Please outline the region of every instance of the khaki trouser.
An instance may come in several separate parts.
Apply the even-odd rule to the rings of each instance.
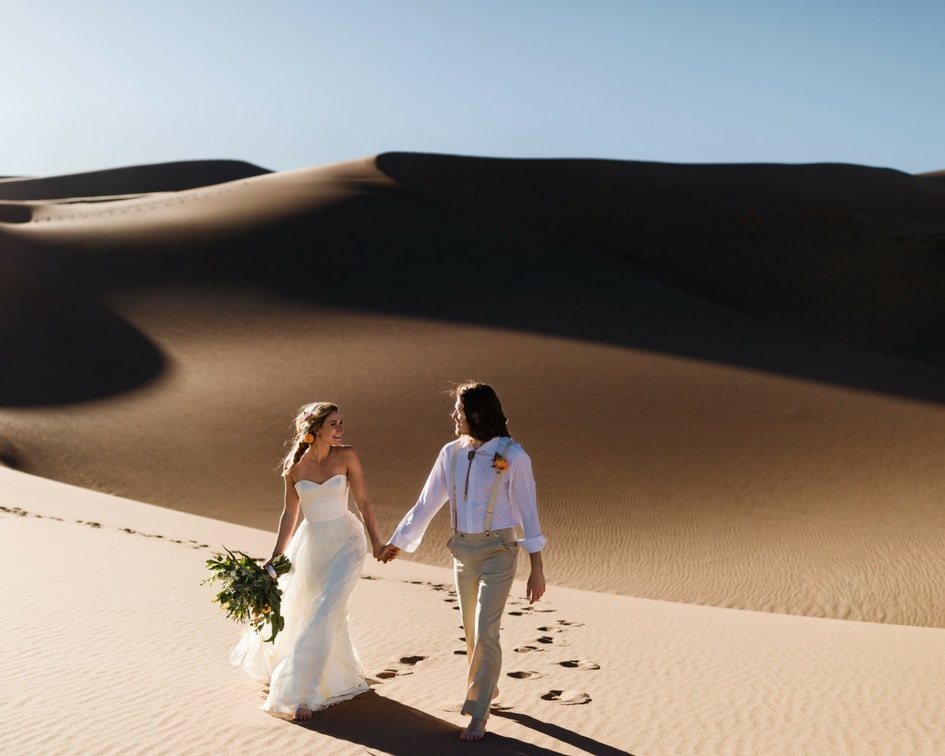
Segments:
[[[510,528],[479,534],[454,533],[448,544],[454,558],[454,575],[465,634],[469,667],[466,698],[461,713],[480,719],[486,719],[496,689],[501,668],[502,656],[500,641],[500,628],[503,611],[514,579],[518,546],[515,540],[515,528]]]

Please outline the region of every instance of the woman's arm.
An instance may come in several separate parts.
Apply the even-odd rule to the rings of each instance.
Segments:
[[[347,476],[351,487],[352,495],[372,545],[372,552],[375,558],[379,558],[385,545],[379,534],[374,508],[369,498],[359,457],[353,447],[344,447]]]
[[[270,565],[274,559],[283,553],[295,529],[300,506],[299,497],[292,482],[291,471],[284,476],[284,504],[276,540],[271,556],[263,566],[264,568]]]
[[[395,558],[402,549],[410,553],[417,549],[427,528],[436,512],[449,500],[449,463],[453,444],[447,444],[441,450],[416,503],[402,518],[390,540],[386,552],[389,558]]]

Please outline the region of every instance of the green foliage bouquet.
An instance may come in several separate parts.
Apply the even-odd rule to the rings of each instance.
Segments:
[[[219,602],[227,617],[242,623],[249,622],[256,632],[260,633],[267,624],[271,630],[271,635],[264,642],[273,642],[278,634],[284,627],[285,621],[280,612],[282,591],[278,586],[276,579],[259,565],[258,561],[239,551],[235,552],[225,549],[227,555],[217,554],[207,561],[207,568],[213,573],[201,583],[221,582],[223,586],[213,600]],[[290,560],[284,555],[280,555],[271,563],[277,577],[284,574],[291,568]]]

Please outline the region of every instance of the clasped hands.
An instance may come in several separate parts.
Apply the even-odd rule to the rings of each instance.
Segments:
[[[397,558],[402,550],[391,543],[387,543],[387,544],[374,550],[374,557],[380,562],[387,563]]]

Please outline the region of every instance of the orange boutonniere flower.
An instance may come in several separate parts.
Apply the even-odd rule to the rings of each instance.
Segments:
[[[508,469],[509,463],[507,459],[496,453],[494,456],[492,467],[494,467],[500,473]]]

